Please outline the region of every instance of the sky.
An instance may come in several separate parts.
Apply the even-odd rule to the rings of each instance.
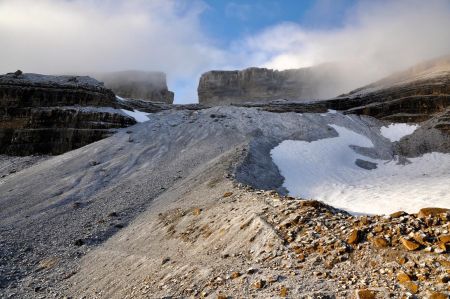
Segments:
[[[341,70],[337,76],[343,76],[345,83],[336,90],[336,95],[369,83],[422,61],[450,53],[450,0],[286,0],[281,1],[267,0],[76,0],[0,0],[0,74],[20,69],[26,72],[53,74],[106,72],[124,70],[162,71],[167,74],[169,89],[175,92],[175,103],[191,103],[197,101],[196,87],[201,74],[212,69],[241,69],[252,66],[273,68],[278,70],[312,66],[324,63],[336,63]]]

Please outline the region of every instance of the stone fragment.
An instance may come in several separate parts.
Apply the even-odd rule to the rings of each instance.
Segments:
[[[441,275],[438,279],[439,282],[442,283],[448,283],[450,280],[450,275],[444,274],[445,275]]]
[[[449,297],[450,296],[443,294],[445,293],[438,292],[434,292],[430,294],[429,299],[448,299]]]
[[[372,241],[372,243],[375,247],[380,248],[384,248],[388,247],[389,244],[388,243],[385,238],[380,237],[375,237]]]
[[[170,257],[167,257],[163,258],[163,259],[161,263],[163,265],[169,262],[170,261]]]
[[[398,218],[402,216],[407,215],[407,213],[403,211],[399,211],[395,212],[391,214],[390,215],[391,218]]]
[[[288,289],[284,286],[281,286],[280,291],[280,297],[284,297],[283,298],[287,297],[288,293]]]
[[[361,289],[356,291],[356,298],[359,299],[375,299],[377,298],[375,292],[371,291],[373,290],[365,289]]]
[[[420,246],[420,245],[413,241],[405,239],[406,238],[401,238],[400,240],[403,245],[408,251],[412,251],[417,250]]]
[[[419,290],[419,288],[418,284],[411,281],[408,281],[401,284],[409,291],[414,294],[417,294]]]
[[[201,214],[202,210],[203,209],[198,208],[194,208],[193,213],[194,216],[197,216]]]
[[[436,216],[443,213],[450,211],[450,209],[440,208],[432,207],[428,207],[430,208],[422,208],[419,212],[417,217],[420,218],[425,218],[429,216],[435,217]]]
[[[232,272],[230,276],[231,279],[233,279],[237,278],[241,276],[241,273],[239,272]]]
[[[450,243],[450,234],[446,234],[448,235],[443,235],[439,236],[439,241],[442,243]]]
[[[223,195],[224,198],[229,197],[234,194],[232,193],[234,192],[225,192]]]
[[[360,231],[356,229],[354,229],[350,234],[347,239],[347,241],[348,243],[353,245],[358,243],[360,239]]]
[[[253,287],[257,289],[262,289],[265,285],[265,281],[260,279],[259,279],[255,281],[254,280]]]
[[[411,281],[411,277],[407,274],[403,272],[401,272],[397,274],[397,281],[400,283],[404,283],[410,281]]]

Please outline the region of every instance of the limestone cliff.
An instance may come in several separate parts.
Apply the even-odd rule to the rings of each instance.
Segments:
[[[281,71],[263,68],[250,68],[239,71],[211,71],[203,74],[200,79],[198,87],[198,91],[199,103],[212,106],[218,105],[237,104],[248,102],[257,102],[262,103],[280,99],[295,100],[306,100],[328,98],[334,96],[333,92],[341,85],[340,78],[338,71],[334,65],[328,64],[310,68],[293,69]]]
[[[174,100],[174,93],[168,90],[165,73],[159,72],[128,71],[123,71],[119,72],[96,74],[93,76],[104,82],[105,86],[113,90],[119,97],[137,99],[154,102],[161,102],[169,104],[172,104]]]
[[[367,86],[354,90],[347,94],[338,97],[329,101],[329,104],[337,110],[345,110],[349,113],[363,114],[390,121],[407,122],[420,122],[431,118],[434,114],[444,112],[450,105],[450,56],[446,56],[419,64],[407,70],[392,75]]]
[[[119,110],[113,108],[119,108],[114,93],[106,88],[99,82],[89,77],[73,76],[50,76],[34,74],[23,74],[17,72],[0,76],[0,152],[13,155],[48,154],[59,154],[85,145],[111,135],[112,129],[127,126],[134,124],[135,120],[125,115]]]

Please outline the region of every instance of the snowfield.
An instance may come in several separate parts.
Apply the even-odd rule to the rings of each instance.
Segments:
[[[389,124],[391,125],[381,127],[381,135],[387,138],[392,142],[398,141],[403,137],[411,134],[420,126],[416,125],[412,125],[404,123],[398,123],[394,124]]]
[[[138,122],[140,123],[148,121],[149,119],[148,117],[149,113],[144,112],[137,110],[130,111],[130,110],[121,109],[123,112],[132,117]]]
[[[271,157],[285,179],[283,186],[287,188],[290,194],[303,198],[320,200],[335,207],[343,209],[355,214],[387,214],[400,210],[412,213],[417,212],[420,208],[433,206],[450,208],[450,154],[430,153],[418,158],[408,159],[411,163],[401,166],[396,160],[375,160],[356,153],[350,146],[372,147],[373,143],[365,136],[356,133],[346,128],[335,125],[330,125],[339,133],[338,137],[323,139],[311,142],[287,140],[281,143],[271,151]],[[410,132],[412,128],[394,125],[389,127],[383,131],[383,136],[395,141]],[[377,163],[377,169],[369,170],[358,167],[355,163],[356,159]]]

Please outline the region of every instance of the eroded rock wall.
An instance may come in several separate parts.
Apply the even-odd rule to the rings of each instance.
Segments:
[[[15,155],[46,154],[60,154],[96,141],[111,135],[114,129],[128,126],[134,124],[135,120],[115,109],[120,107],[116,101],[114,93],[103,86],[100,82],[88,77],[60,76],[48,76],[33,74],[7,74],[0,77],[0,153]]]
[[[293,100],[306,100],[326,98],[334,96],[334,92],[341,84],[339,76],[335,67],[328,65],[311,68],[292,69],[281,71],[263,68],[250,68],[239,71],[211,71],[203,74],[200,79],[198,87],[198,95],[200,104],[212,106],[234,104],[240,104],[248,102],[266,103],[271,101],[280,99]]]

